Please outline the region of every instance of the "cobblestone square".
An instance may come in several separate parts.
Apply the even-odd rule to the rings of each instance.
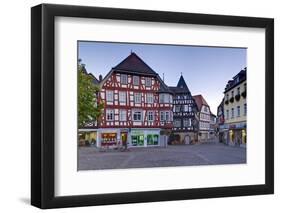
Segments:
[[[100,151],[94,147],[78,147],[78,170],[114,169],[137,168],[163,167],[186,166],[211,165],[234,164],[241,164],[246,163],[246,148],[230,146],[217,143],[205,143],[207,144],[187,145],[171,145],[166,148],[162,147],[146,148],[131,148],[127,151],[111,150],[113,151]]]

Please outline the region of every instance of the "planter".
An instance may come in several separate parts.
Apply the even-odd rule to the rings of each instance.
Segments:
[[[235,100],[238,101],[239,101],[241,96],[239,95],[241,94],[239,94],[235,96]]]
[[[241,93],[242,97],[245,98],[246,98],[246,91],[245,91]]]
[[[229,103],[228,99],[227,101],[226,99],[225,104],[228,105]]]
[[[234,98],[232,96],[229,101],[231,102],[229,103],[233,103],[234,102]]]

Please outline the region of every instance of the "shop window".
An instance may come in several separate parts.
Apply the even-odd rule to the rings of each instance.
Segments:
[[[142,134],[138,135],[132,135],[131,137],[132,141],[131,139],[132,143],[132,146],[143,146],[144,144],[144,135]]]
[[[147,145],[158,145],[159,143],[159,135],[157,134],[148,134],[147,137]]]

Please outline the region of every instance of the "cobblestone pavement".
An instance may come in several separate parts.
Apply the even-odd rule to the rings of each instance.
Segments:
[[[162,147],[146,148],[131,148],[127,151],[122,151],[118,150],[100,152],[94,147],[78,147],[78,170],[114,169],[131,168],[163,167],[176,166],[214,165],[223,164],[239,164],[246,163],[246,148],[228,146],[216,143],[208,143],[210,144],[186,145],[171,145],[166,148]]]

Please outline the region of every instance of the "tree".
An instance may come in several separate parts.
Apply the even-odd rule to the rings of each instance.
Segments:
[[[84,64],[81,64],[81,60],[79,58],[78,63],[78,124],[80,128],[85,126],[86,124],[97,121],[101,114],[104,106],[104,104],[97,101],[98,93],[100,91],[99,86],[94,84],[93,81],[93,77],[87,73],[86,69]]]

